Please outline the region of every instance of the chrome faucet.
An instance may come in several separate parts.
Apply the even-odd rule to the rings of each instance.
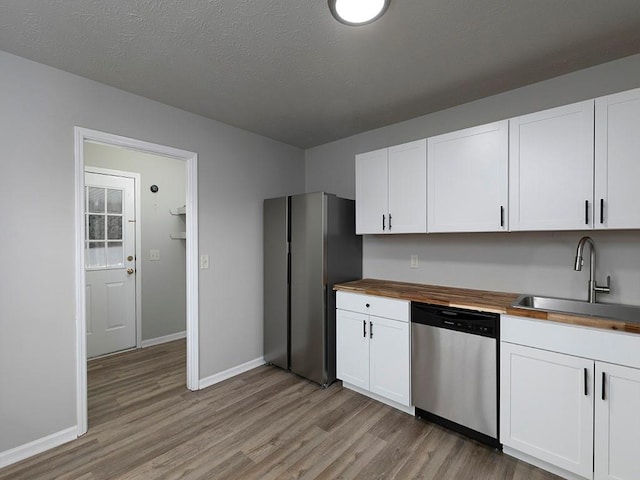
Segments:
[[[590,237],[586,236],[579,240],[576,253],[575,265],[574,267],[575,271],[581,271],[584,262],[583,257],[583,250],[586,243],[590,244],[590,274],[588,286],[588,299],[589,303],[596,303],[596,293],[610,293],[610,276],[607,276],[607,281],[606,286],[599,286],[595,280],[596,256],[595,246],[593,241]]]

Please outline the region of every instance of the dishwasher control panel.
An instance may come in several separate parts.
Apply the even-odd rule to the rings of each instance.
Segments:
[[[497,338],[497,331],[499,323],[499,315],[491,312],[482,312],[450,307],[443,307],[434,305],[412,302],[411,307],[411,322],[426,325],[490,337]]]

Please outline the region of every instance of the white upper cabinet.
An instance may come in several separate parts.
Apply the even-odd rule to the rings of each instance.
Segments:
[[[427,170],[428,186],[428,232],[486,232],[507,230],[508,172],[508,120],[502,121],[428,138]]]
[[[356,234],[382,233],[426,233],[426,139],[416,141],[363,154],[356,155]]]
[[[389,212],[388,233],[425,233],[427,218],[426,198],[427,184],[427,168],[426,139],[423,139],[389,148],[388,158],[389,166],[389,189]]]
[[[509,127],[510,150],[509,157],[509,221],[511,230],[576,230],[593,228],[594,121],[594,101],[590,100],[510,119]]]
[[[356,234],[362,234],[381,233],[386,232],[386,228],[388,212],[388,148],[357,155],[355,160],[356,190]]]
[[[640,133],[640,88],[629,91],[568,105],[362,154],[356,156],[356,234],[460,232],[542,231],[609,229],[640,229]]]
[[[639,185],[640,173],[640,88],[630,91],[595,99],[595,209],[596,213],[594,225],[596,229],[615,229],[640,228],[640,190]]]

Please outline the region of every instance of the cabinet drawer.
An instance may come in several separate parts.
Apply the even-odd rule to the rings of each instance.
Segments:
[[[362,313],[407,322],[409,321],[409,301],[389,298],[338,291],[336,298],[336,307],[339,309]]]

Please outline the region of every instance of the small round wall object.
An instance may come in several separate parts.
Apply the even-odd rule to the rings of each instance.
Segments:
[[[159,187],[158,186],[154,184],[155,185],[151,185],[150,189],[152,193],[157,193],[159,191]]]

